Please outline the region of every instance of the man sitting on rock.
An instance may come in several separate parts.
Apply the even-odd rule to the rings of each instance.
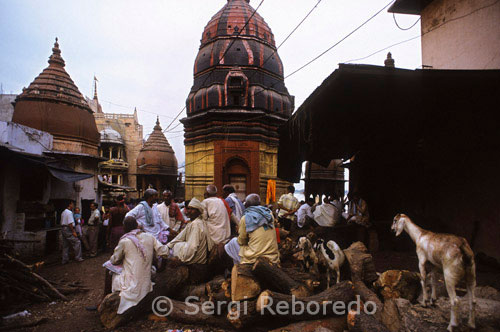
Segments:
[[[226,244],[225,249],[227,254],[233,259],[234,263],[249,264],[254,264],[259,257],[267,257],[271,263],[279,263],[279,255],[276,232],[274,225],[274,219],[271,211],[266,207],[260,205],[260,197],[256,194],[249,194],[245,201],[245,211],[239,225],[239,235]]]
[[[191,221],[187,225],[181,233],[171,241],[169,242],[167,246],[172,249],[172,255],[177,258],[183,263],[188,264],[207,264],[208,255],[213,246],[213,243],[208,235],[206,223],[202,218],[204,210],[203,206],[199,200],[194,197],[190,202],[187,208],[187,214]]]

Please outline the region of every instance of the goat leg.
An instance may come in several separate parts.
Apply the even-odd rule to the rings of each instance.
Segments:
[[[467,287],[469,302],[469,313],[468,326],[473,329],[477,328],[476,327],[475,324],[475,310],[476,306],[475,289],[475,280],[471,281],[468,281]]]
[[[437,281],[437,273],[435,269],[430,273],[431,281],[431,295],[430,304],[433,305],[435,304],[435,301],[437,301],[436,289]]]
[[[445,271],[445,281],[446,287],[450,301],[451,308],[450,309],[450,321],[447,330],[451,332],[453,332],[453,328],[458,326],[458,321],[457,316],[458,312],[458,300],[456,295],[455,284],[455,280],[451,277],[447,277]]]
[[[337,266],[335,266],[336,276],[336,283],[338,284],[340,281],[340,268],[337,264]]]
[[[426,274],[425,265],[426,261],[424,257],[421,257],[421,255],[418,255],[419,261],[419,267],[421,278],[421,283],[423,295],[423,298],[421,304],[424,307],[428,306],[427,305],[428,299],[428,295],[426,287]]]

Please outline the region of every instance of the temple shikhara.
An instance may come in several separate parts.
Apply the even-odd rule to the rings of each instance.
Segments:
[[[226,184],[233,184],[241,199],[250,193],[258,193],[265,198],[268,181],[276,181],[276,190],[277,196],[285,191],[286,182],[277,179],[277,158],[278,136],[277,128],[289,118],[294,108],[294,97],[290,95],[285,85],[283,64],[278,55],[273,33],[262,17],[254,11],[247,0],[230,0],[207,24],[202,34],[201,45],[194,66],[194,82],[186,102],[187,117],[181,120],[185,127],[185,163],[186,199],[194,197],[202,198],[206,186],[213,183],[219,188]]]

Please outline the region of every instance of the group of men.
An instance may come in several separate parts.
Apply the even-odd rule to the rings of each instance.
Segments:
[[[221,262],[230,261],[234,264],[252,264],[260,257],[266,257],[271,263],[279,263],[277,226],[288,229],[295,225],[299,227],[306,227],[308,223],[328,227],[335,225],[335,220],[340,219],[344,201],[326,200],[322,205],[316,205],[310,200],[301,207],[294,195],[294,186],[288,187],[288,192],[279,199],[277,221],[269,208],[261,205],[259,194],[249,194],[243,203],[238,197],[233,186],[229,185],[224,186],[220,197],[216,185],[208,185],[205,190],[203,202],[193,197],[185,206],[184,213],[173,200],[171,192],[166,191],[162,193],[163,202],[158,204],[158,192],[154,189],[147,189],[141,202],[130,211],[125,207],[110,211],[110,239],[115,245],[114,253],[105,266],[114,273],[106,273],[112,277],[110,291],[120,292],[119,315],[138,303],[152,290],[151,276],[155,265],[159,266],[162,261],[169,263],[178,262],[184,264],[206,266],[215,252]],[[344,218],[350,222],[363,222],[367,214],[366,202],[353,195]],[[125,220],[117,226],[114,225],[115,214]]]
[[[194,264],[206,265],[212,253],[221,251],[235,263],[254,263],[258,257],[266,257],[275,263],[280,262],[274,218],[271,210],[261,205],[259,194],[251,194],[247,196],[244,203],[237,197],[234,187],[227,185],[223,187],[222,197],[218,196],[216,185],[206,186],[203,202],[193,197],[186,206],[185,212],[189,220],[184,220],[183,215],[178,206],[172,201],[170,192],[163,192],[163,204],[157,204],[158,192],[153,189],[145,190],[143,201],[125,215],[124,232],[110,260],[105,265],[110,271],[114,271],[111,290],[120,292],[118,315],[140,302],[152,289],[151,276],[153,260],[158,257],[169,262],[176,261],[188,265]]]
[[[366,227],[370,227],[370,221],[368,207],[365,201],[355,192],[350,192],[347,197],[347,203],[344,199],[343,194],[336,197],[325,197],[322,204],[316,204],[314,198],[310,197],[301,205],[294,195],[294,187],[290,186],[287,190],[287,194],[283,195],[278,202],[279,210],[278,215],[281,226],[288,230],[292,229],[292,226],[300,229],[312,227],[333,227],[343,222],[350,224],[357,224]],[[343,212],[346,205],[347,211]]]
[[[79,209],[74,207],[74,202],[70,201],[67,207],[61,214],[62,238],[63,242],[62,243],[62,264],[68,263],[69,259],[69,248],[72,247],[75,254],[75,260],[79,262],[83,261],[82,254],[82,244],[89,253],[90,257],[95,257],[97,254],[99,229],[101,222],[100,212],[97,208],[97,203],[90,203],[91,213],[89,220],[86,223],[82,218]]]

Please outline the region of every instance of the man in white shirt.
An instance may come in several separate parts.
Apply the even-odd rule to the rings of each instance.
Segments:
[[[336,209],[330,202],[328,198],[326,197],[325,196],[323,203],[323,204],[316,206],[316,207],[313,214],[314,216],[314,220],[319,226],[326,227],[332,227],[335,225],[334,220],[334,216]]]
[[[199,200],[192,198],[186,211],[192,221],[189,222],[179,235],[166,245],[173,250],[173,256],[179,259],[182,263],[189,264],[206,264],[208,259],[209,253],[213,246],[210,238],[207,233],[206,223],[202,218],[204,208]]]
[[[157,205],[157,208],[163,221],[170,227],[168,228],[178,231],[180,230],[185,222],[184,216],[183,216],[178,204],[173,201],[173,195],[171,191],[165,190],[162,195],[163,197],[163,202]]]
[[[73,217],[74,202],[70,201],[67,208],[62,212],[61,217],[61,224],[62,228],[61,232],[63,245],[62,254],[62,264],[68,263],[69,259],[69,245],[73,248],[75,255],[75,260],[79,262],[83,261],[82,257],[81,244],[80,240],[78,238],[75,228],[74,215]]]
[[[209,185],[206,187],[205,198],[202,203],[204,210],[204,220],[206,220],[208,229],[208,233],[212,240],[216,244],[225,243],[229,240],[231,235],[229,211],[226,207],[226,202],[217,196],[217,189],[215,185]]]
[[[305,204],[302,204],[297,213],[297,225],[299,228],[303,228],[305,226],[310,225],[313,220],[314,222],[314,216],[312,210],[312,208],[314,204],[314,199],[310,197],[307,199]]]
[[[91,213],[87,225],[87,233],[88,241],[90,249],[90,257],[94,257],[97,255],[98,243],[99,227],[101,223],[100,213],[95,202],[90,203]]]
[[[123,265],[123,271],[119,274],[113,275],[112,288],[113,292],[120,291],[120,302],[117,313],[122,314],[128,309],[138,304],[153,288],[153,284],[151,280],[151,268],[154,256],[168,256],[170,249],[165,245],[163,245],[150,234],[137,229],[138,225],[136,221],[133,217],[126,217],[124,221],[124,229],[125,233],[121,238],[109,262],[114,265]]]
[[[174,232],[169,227],[162,219],[157,207],[156,203],[158,195],[157,191],[154,189],[147,189],[144,194],[143,200],[133,209],[127,213],[125,217],[129,217],[130,216],[135,218],[137,222],[142,228],[146,232],[152,235],[157,239],[166,244],[166,239],[162,239],[163,235],[168,229],[170,233]]]

